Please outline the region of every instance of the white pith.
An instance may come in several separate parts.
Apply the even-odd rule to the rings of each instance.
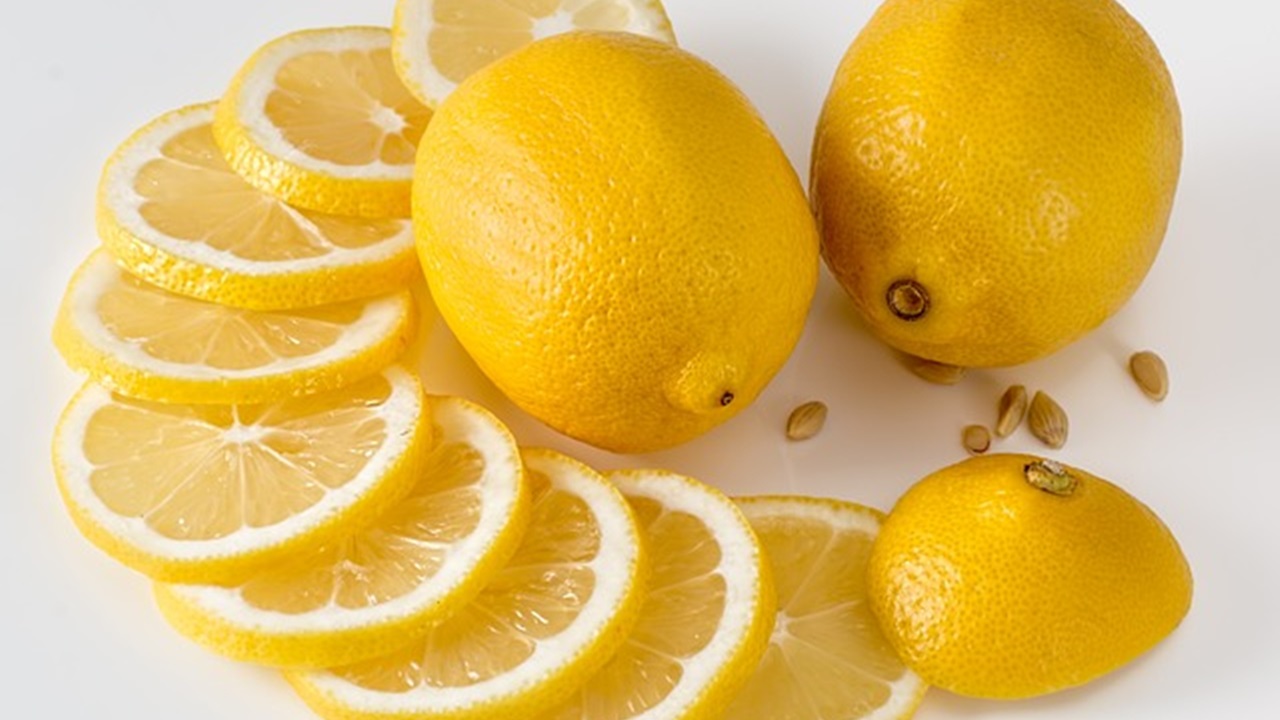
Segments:
[[[97,310],[98,303],[105,293],[122,282],[124,273],[106,251],[98,250],[86,261],[67,299],[73,325],[89,345],[122,363],[154,376],[186,380],[215,382],[219,381],[280,376],[304,370],[320,368],[357,355],[392,337],[405,322],[411,311],[411,298],[403,292],[367,301],[359,318],[343,327],[342,335],[333,343],[317,353],[292,357],[278,357],[268,364],[243,369],[214,367],[199,363],[181,363],[162,359],[148,353],[141,342],[120,338],[106,326]],[[255,311],[227,310],[233,312],[251,314]],[[288,311],[279,311],[271,315],[288,315]],[[197,300],[189,302],[218,307]]]
[[[332,702],[366,713],[390,715],[411,713],[434,714],[460,710],[519,696],[553,682],[595,641],[612,620],[619,607],[635,588],[641,543],[637,528],[622,497],[605,482],[574,461],[546,451],[525,451],[526,467],[547,476],[555,489],[580,497],[595,516],[600,532],[599,550],[595,558],[585,565],[595,574],[596,583],[591,596],[576,619],[557,636],[537,640],[534,652],[519,665],[505,673],[466,687],[437,688],[423,685],[403,693],[378,692],[355,685],[332,673],[321,671],[300,672],[293,675],[294,679],[329,697]]]
[[[278,39],[265,46],[256,57],[253,69],[245,76],[234,101],[239,124],[247,130],[254,145],[291,165],[325,175],[345,179],[407,181],[413,178],[413,163],[391,165],[378,160],[362,165],[344,165],[317,158],[307,154],[289,142],[279,128],[271,122],[265,111],[268,97],[276,89],[275,80],[281,67],[292,58],[304,53],[391,50],[391,32],[386,28],[350,27],[296,33]],[[392,110],[384,106],[383,110],[400,117]],[[384,130],[390,124],[383,122]]]
[[[491,550],[496,540],[510,524],[520,495],[522,469],[514,441],[504,427],[486,411],[466,401],[454,398],[438,398],[431,401],[432,420],[441,428],[436,444],[463,443],[472,446],[484,459],[484,470],[473,486],[484,499],[478,523],[467,537],[455,543],[432,545],[446,551],[445,559],[434,576],[411,592],[385,603],[358,609],[343,608],[332,603],[320,609],[294,614],[261,609],[245,603],[239,587],[172,585],[167,589],[203,614],[255,633],[266,635],[287,635],[373,627],[418,614],[455,590]]]
[[[278,206],[329,248],[326,254],[307,258],[271,261],[253,261],[212,247],[202,242],[177,239],[163,233],[152,226],[141,216],[140,209],[145,200],[134,188],[134,178],[148,162],[162,158],[161,149],[168,140],[185,131],[203,125],[212,125],[215,104],[210,103],[181,109],[162,116],[125,144],[103,171],[103,201],[118,225],[131,236],[166,253],[202,266],[249,276],[272,276],[375,263],[389,260],[412,250],[413,239],[410,221],[399,219],[400,232],[380,242],[359,248],[344,248],[327,242],[323,233],[301,213],[281,202]]]
[[[155,532],[142,517],[124,517],[113,512],[92,490],[90,479],[94,466],[84,454],[83,441],[87,424],[97,411],[114,403],[111,392],[91,383],[86,385],[67,408],[60,423],[55,446],[56,461],[69,499],[108,534],[125,540],[127,544],[153,557],[177,561],[201,561],[235,557],[280,545],[326,522],[333,515],[356,503],[381,481],[389,468],[401,459],[408,450],[423,412],[423,397],[419,381],[406,370],[392,367],[381,374],[392,387],[388,399],[369,411],[385,421],[385,441],[353,478],[339,488],[329,490],[320,501],[288,519],[266,527],[243,527],[223,537],[206,540],[176,540]]]
[[[873,538],[879,533],[880,521],[871,511],[863,511],[851,506],[825,502],[816,503],[804,498],[760,497],[735,499],[744,515],[753,523],[766,518],[777,517],[811,519],[830,526],[835,533],[859,533]],[[861,716],[856,720],[897,720],[916,703],[925,686],[922,680],[911,670],[904,668],[903,674],[896,680],[886,679],[865,671],[864,676],[881,681],[889,690],[888,702],[866,715]],[[771,643],[776,644],[790,636],[786,629],[793,619],[780,607]]]

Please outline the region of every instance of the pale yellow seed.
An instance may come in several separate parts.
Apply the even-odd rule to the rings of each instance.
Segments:
[[[914,356],[904,355],[904,362],[909,370],[919,377],[931,383],[945,385],[953,385],[959,382],[967,372],[967,368],[937,362]]]
[[[1132,377],[1145,395],[1158,402],[1164,400],[1168,393],[1169,383],[1167,366],[1159,355],[1151,351],[1141,351],[1132,355],[1129,362],[1129,367]]]
[[[962,441],[965,448],[971,455],[979,455],[985,453],[990,449],[991,443],[991,434],[985,426],[974,424],[964,428],[962,435]]]
[[[1033,435],[1050,447],[1056,449],[1063,447],[1067,439],[1069,427],[1067,415],[1060,405],[1044,392],[1037,391],[1031,402],[1027,416],[1029,428]]]
[[[996,436],[1002,438],[1007,437],[1015,431],[1022,422],[1027,412],[1028,400],[1026,388],[1022,385],[1012,385],[1004,392],[998,403],[998,413],[994,431]]]
[[[798,406],[791,412],[786,425],[786,436],[793,441],[805,440],[813,437],[821,431],[827,418],[828,410],[827,406],[819,401],[809,401]]]

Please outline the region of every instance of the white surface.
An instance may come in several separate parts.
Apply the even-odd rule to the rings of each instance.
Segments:
[[[1280,676],[1279,475],[1271,454],[1280,424],[1273,286],[1280,267],[1280,232],[1275,209],[1280,180],[1280,45],[1272,38],[1280,12],[1257,0],[1128,0],[1127,5],[1155,38],[1172,69],[1184,110],[1187,154],[1167,244],[1143,289],[1119,315],[1093,335],[1051,358],[1014,370],[976,374],[954,389],[926,385],[906,373],[853,323],[849,304],[824,280],[804,340],[787,368],[753,407],[727,426],[677,452],[626,459],[585,451],[515,412],[477,376],[445,333],[432,337],[429,387],[481,400],[511,423],[521,441],[564,448],[604,467],[656,465],[690,473],[736,493],[792,491],[840,496],[887,508],[913,479],[960,458],[959,431],[966,422],[991,420],[993,399],[1009,380],[1051,391],[1071,414],[1072,438],[1059,457],[1122,483],[1158,511],[1182,541],[1198,582],[1192,611],[1177,634],[1140,661],[1092,686],[1036,701],[997,705],[931,692],[917,716],[920,720],[996,717],[1004,720],[1082,718],[1148,719],[1275,716],[1275,679]],[[55,416],[78,382],[57,358],[48,339],[56,303],[71,272],[93,246],[92,197],[101,162],[133,129],[166,110],[213,98],[255,46],[289,30],[333,24],[389,22],[392,2],[223,0],[217,3],[74,0],[60,3],[6,3],[0,28],[0,56],[7,75],[0,124],[2,254],[4,452],[11,469],[0,490],[0,565],[7,574],[0,600],[0,677],[6,718],[306,719],[312,716],[271,671],[239,666],[206,654],[162,625],[142,578],[119,567],[77,536],[56,496],[47,453]],[[874,8],[875,0],[795,0],[765,4],[735,0],[668,0],[669,11],[683,46],[718,64],[756,102],[799,168],[804,168],[817,111],[841,52]],[[1172,393],[1163,405],[1152,405],[1131,386],[1123,365],[1130,350],[1159,349],[1172,369]],[[817,439],[793,446],[781,441],[781,426],[792,405],[816,397],[832,406],[828,427]],[[1036,451],[1035,443],[1022,432],[999,449]]]

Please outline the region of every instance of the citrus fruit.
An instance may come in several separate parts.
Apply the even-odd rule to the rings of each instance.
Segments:
[[[484,372],[519,406],[561,432],[612,451],[639,452],[674,446],[709,430],[750,404],[787,358],[799,337],[817,278],[817,236],[799,182],[773,136],[741,93],[707,63],[669,44],[624,33],[576,32],[537,41],[479,72],[441,106],[421,143],[415,192],[414,226],[424,271],[441,315]]]
[[[577,29],[625,31],[675,43],[675,39],[666,12],[658,0],[496,0],[398,0],[392,30],[394,35],[393,50],[396,67],[405,84],[419,100],[434,108],[465,79],[493,61],[535,40]]]
[[[358,219],[299,210],[249,185],[227,165],[210,132],[215,106],[206,103],[167,113],[135,133],[116,152],[104,167],[98,198],[98,231],[104,244],[129,273],[172,292],[212,302],[251,309],[270,310],[315,306],[387,293],[405,286],[417,271],[409,222],[397,219]]]
[[[1193,590],[1189,566],[1172,534],[1150,509],[1117,486],[1073,467],[1026,455],[995,455],[969,459],[930,475],[911,488],[894,507],[873,546],[866,576],[871,605],[888,639],[904,661],[928,683],[964,695],[998,698],[1029,697],[1080,685],[1131,661],[1172,632],[1188,611]]]
[[[331,670],[289,673],[287,677],[311,707],[330,720],[399,720],[405,718],[527,718],[563,698],[608,658],[634,624],[642,601],[646,559],[639,528],[623,497],[596,472],[566,457],[547,450],[526,450],[523,454],[532,489],[532,518],[524,540],[508,564],[472,602],[427,630],[424,638],[385,656]]]
[[[776,597],[762,548],[740,511],[717,490],[689,478],[662,471],[620,471],[608,475],[628,499],[640,523],[654,568],[637,625],[615,655],[567,701],[549,713],[533,716],[546,720],[611,720],[636,717],[671,720],[718,717],[751,676],[767,644],[774,619]]]
[[[339,390],[268,404],[244,405],[200,405],[166,404],[127,398],[90,383],[67,406],[55,432],[53,451],[55,471],[63,499],[76,525],[87,538],[120,562],[162,581],[206,583],[234,582],[307,547],[322,544],[375,518],[412,488],[430,443],[431,427],[418,380],[408,372],[396,367]]]
[[[1022,363],[1051,353],[1093,329],[1120,308],[1145,278],[1164,238],[1179,174],[1182,146],[1180,113],[1171,78],[1155,45],[1137,22],[1113,0],[995,2],[991,0],[887,0],[861,32],[841,62],[819,120],[812,161],[811,190],[827,263],[873,333],[887,344],[909,354],[956,366],[1002,366]]]
[[[865,578],[867,560],[884,515],[878,511],[847,502],[817,498],[768,496],[736,499],[769,557],[778,594],[778,613],[770,643],[757,670],[725,716],[726,720],[894,720],[911,717],[925,692],[925,683],[903,665],[880,631],[870,609]]]
[[[212,132],[232,167],[251,184],[295,206],[326,213],[367,217],[408,217],[416,144],[430,118],[430,111],[415,100],[399,80],[392,63],[390,30],[376,27],[343,27],[299,31],[273,40],[257,51],[243,66],[218,105]]]
[[[363,530],[313,549],[301,551],[235,585],[156,585],[159,608],[175,628],[203,645],[232,658],[279,666],[322,667],[348,663],[384,654],[425,633],[431,624],[464,606],[501,570],[520,542],[528,520],[528,492],[516,443],[504,426],[486,410],[458,398],[430,398],[436,443],[412,492]]]
[[[81,265],[66,290],[54,327],[54,343],[72,367],[87,372],[96,383],[127,396],[166,402],[235,404],[271,401],[308,393],[334,389],[376,373],[394,361],[407,347],[414,331],[415,305],[408,291],[371,299],[290,311],[252,311],[214,304],[170,293],[122,271],[106,251],[97,250]]]

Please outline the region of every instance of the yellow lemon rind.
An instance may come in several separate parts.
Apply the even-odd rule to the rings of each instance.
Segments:
[[[412,168],[403,169],[401,177],[345,177],[333,174],[334,166],[329,172],[307,167],[268,150],[256,138],[246,119],[261,116],[261,110],[251,106],[246,96],[246,86],[252,82],[264,63],[291,44],[300,44],[340,33],[346,33],[364,40],[375,35],[385,36],[387,47],[392,43],[388,28],[371,26],[351,26],[298,31],[273,40],[256,51],[237,73],[216,108],[213,126],[213,134],[229,165],[249,184],[294,206],[332,214],[371,218],[409,218]],[[318,165],[329,166],[321,161],[313,161]]]
[[[409,348],[417,329],[417,307],[408,290],[371,301],[365,312],[391,310],[395,318],[375,340],[353,352],[319,364],[302,364],[291,370],[236,372],[205,368],[205,372],[193,371],[201,366],[190,366],[149,358],[146,367],[122,354],[136,352],[125,340],[116,340],[120,347],[112,348],[102,337],[110,334],[105,329],[85,327],[77,318],[76,304],[93,299],[78,297],[81,282],[97,256],[96,252],[77,271],[69,285],[55,320],[53,335],[54,344],[69,366],[88,375],[95,383],[115,392],[135,398],[164,402],[198,404],[237,404],[270,402],[291,397],[336,389],[370,376],[390,365]]]
[[[623,643],[638,620],[644,603],[650,562],[641,539],[641,532],[627,502],[613,485],[582,463],[554,451],[540,448],[529,448],[521,451],[530,470],[560,464],[575,469],[577,476],[595,486],[592,490],[611,497],[612,510],[626,519],[619,527],[601,528],[608,532],[619,532],[630,538],[632,551],[624,585],[617,589],[620,599],[590,637],[557,667],[545,674],[520,679],[516,687],[503,692],[472,698],[470,702],[442,703],[421,707],[360,708],[337,697],[333,680],[324,673],[287,671],[284,676],[311,709],[327,720],[500,720],[516,717],[536,717],[566,699],[587,679],[606,663]]]
[[[255,310],[276,310],[309,307],[381,295],[406,285],[420,274],[410,226],[406,221],[402,233],[396,236],[397,247],[390,252],[381,249],[356,263],[326,263],[291,269],[244,271],[211,265],[166,249],[156,242],[159,238],[146,239],[129,230],[112,203],[116,183],[127,178],[118,178],[122,162],[155,134],[167,130],[173,125],[194,125],[199,116],[213,113],[213,103],[205,103],[185,107],[160,116],[138,130],[118,148],[105,165],[97,194],[97,230],[102,243],[128,272],[148,282],[175,293],[224,305]]]
[[[89,395],[107,391],[91,383],[86,383],[66,407],[55,428],[52,457],[55,477],[64,505],[80,533],[94,545],[120,563],[155,580],[172,583],[231,584],[245,580],[251,574],[305,549],[323,545],[370,523],[402,498],[411,490],[432,442],[432,428],[419,383],[411,373],[402,369],[393,369],[386,372],[409,377],[416,395],[419,410],[403,441],[403,448],[355,500],[301,528],[281,541],[238,552],[211,553],[186,557],[167,555],[145,549],[108,527],[100,516],[119,518],[103,507],[91,507],[93,494],[71,469],[67,447],[78,439],[91,409],[83,407]]]

